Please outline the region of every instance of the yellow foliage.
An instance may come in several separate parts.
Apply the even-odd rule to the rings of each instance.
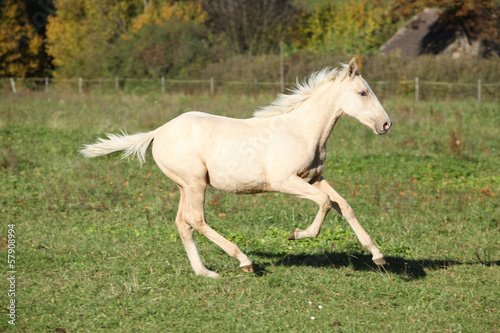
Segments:
[[[319,6],[307,21],[303,30],[306,36],[306,42],[309,48],[322,52],[342,51],[352,53],[368,53],[378,48],[387,37],[382,32],[391,31],[385,27],[391,24],[388,13],[389,9],[375,2],[366,0],[350,0],[350,1]]]
[[[55,74],[60,76],[91,75],[100,70],[101,63],[99,59],[112,45],[114,40],[127,33],[127,26],[131,21],[130,12],[142,4],[141,0],[55,0],[55,5],[57,9],[57,15],[49,18],[47,29],[48,51],[54,58],[54,64],[59,68]]]
[[[165,23],[169,20],[174,19],[187,22],[192,22],[200,24],[206,20],[206,15],[200,3],[182,2],[178,2],[172,3],[167,2],[154,6],[148,7],[144,13],[137,16],[133,21],[130,30],[132,32],[136,32],[141,29],[142,26],[147,25],[160,25]]]
[[[54,58],[53,62],[56,67],[58,67],[70,62],[83,50],[82,39],[84,33],[80,27],[81,25],[76,22],[72,23],[63,21],[65,20],[59,16],[54,17],[50,17],[48,21],[49,22],[47,30],[47,34],[48,44],[47,48],[49,52]]]
[[[44,50],[44,41],[42,36],[38,35],[36,30],[29,22],[26,10],[25,3],[18,1],[8,1],[3,6],[3,10],[0,16],[0,76],[5,76],[24,77],[32,75],[43,70],[46,65],[45,61],[45,57],[41,56]]]

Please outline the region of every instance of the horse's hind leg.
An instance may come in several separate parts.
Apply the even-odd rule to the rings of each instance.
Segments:
[[[190,187],[184,189],[186,197],[185,205],[183,205],[183,218],[187,224],[198,232],[204,235],[220,247],[227,253],[240,261],[240,267],[247,272],[253,272],[252,263],[244,253],[233,243],[229,241],[210,227],[205,220],[204,209],[204,198],[206,185],[201,186],[199,182],[198,185]]]
[[[206,222],[204,212],[204,202],[206,186],[206,169],[199,165],[197,169],[192,164],[190,169],[199,171],[182,178],[171,171],[161,163],[157,162],[158,165],[163,172],[179,186],[181,196],[178,213],[176,219],[176,224],[192,267],[196,274],[211,277],[216,277],[220,275],[207,269],[203,264],[193,238],[193,229],[204,235],[218,245],[231,256],[237,258],[240,262],[240,267],[247,272],[253,272],[252,264],[245,254],[235,245],[213,230]]]
[[[185,204],[185,194],[182,188],[178,187],[180,188],[181,196],[179,207],[175,222],[185,248],[192,267],[195,272],[195,274],[214,278],[220,276],[217,273],[209,270],[204,266],[194,241],[193,234],[194,229],[185,221],[183,213]]]

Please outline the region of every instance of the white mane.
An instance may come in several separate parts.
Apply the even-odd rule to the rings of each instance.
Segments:
[[[332,80],[343,75],[347,69],[347,65],[341,63],[341,68],[333,68],[327,67],[317,72],[312,73],[309,78],[301,83],[297,79],[295,87],[288,89],[292,94],[278,94],[278,98],[273,102],[270,105],[259,108],[253,115],[255,117],[268,117],[288,113],[292,111],[298,105],[312,95],[313,92],[324,83]]]

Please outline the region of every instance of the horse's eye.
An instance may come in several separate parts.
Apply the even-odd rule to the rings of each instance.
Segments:
[[[367,96],[367,92],[365,91],[361,91],[359,94],[364,97]]]

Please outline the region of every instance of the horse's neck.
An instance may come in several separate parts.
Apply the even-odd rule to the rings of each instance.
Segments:
[[[288,114],[290,120],[294,122],[301,133],[312,144],[318,147],[324,146],[337,121],[343,113],[336,102],[338,98],[338,92],[330,90],[321,91],[302,103],[297,109]]]

